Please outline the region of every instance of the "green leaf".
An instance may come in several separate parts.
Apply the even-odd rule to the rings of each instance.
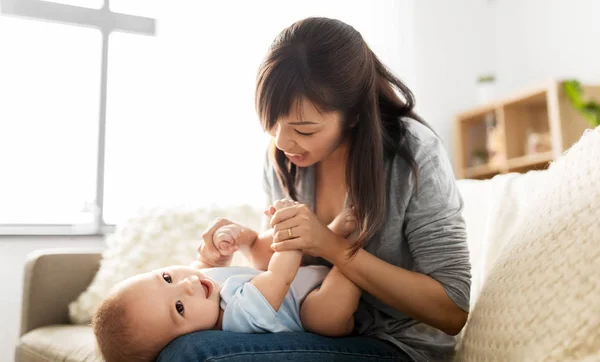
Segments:
[[[576,109],[589,121],[591,125],[595,127],[600,125],[600,105],[593,101],[585,102],[581,84],[576,80],[571,80],[564,82],[563,89],[567,97],[574,107]]]

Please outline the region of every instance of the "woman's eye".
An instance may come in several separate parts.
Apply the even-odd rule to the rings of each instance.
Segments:
[[[184,307],[181,301],[177,301],[175,306],[178,313],[182,316],[184,315]]]
[[[164,280],[168,283],[172,283],[172,279],[170,275],[166,273],[163,273],[162,276]]]
[[[314,134],[314,132],[312,133],[304,133],[297,130],[296,131],[297,133],[304,136],[309,136]]]

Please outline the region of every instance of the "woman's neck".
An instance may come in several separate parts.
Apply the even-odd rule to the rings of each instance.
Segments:
[[[347,148],[346,144],[340,144],[331,154],[321,161],[317,165],[320,174],[323,171],[327,170],[327,174],[336,173],[338,172],[345,176],[345,171],[347,159]]]

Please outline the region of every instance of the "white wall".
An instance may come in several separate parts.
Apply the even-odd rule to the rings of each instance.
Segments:
[[[23,278],[23,267],[27,254],[37,249],[48,248],[62,248],[99,249],[104,247],[104,239],[100,237],[74,237],[64,236],[60,237],[38,236],[30,236],[26,237],[0,237],[0,274],[3,282],[0,291],[0,362],[14,361],[14,351],[20,328],[20,320]]]
[[[525,1],[515,0],[496,1],[494,6],[496,15],[495,54],[494,60],[498,76],[498,89],[501,94],[551,78],[577,78],[586,83],[600,83],[600,48],[597,44],[600,38],[600,0],[529,0]]]
[[[594,0],[455,0],[451,1],[429,0],[417,0],[415,4],[414,33],[417,109],[432,125],[441,136],[450,153],[453,146],[453,120],[456,113],[476,104],[475,78],[481,73],[494,72],[497,79],[497,95],[502,96],[522,88],[538,84],[550,78],[576,78],[586,83],[600,83],[600,48],[596,44],[600,36],[600,1]]]
[[[440,136],[448,150],[452,150],[452,120],[455,113],[475,103],[475,88],[474,81],[478,73],[488,72],[493,56],[493,45],[490,40],[494,36],[493,8],[487,1],[459,0],[448,1],[432,0],[419,0],[415,2],[414,35],[416,83],[415,91],[417,110],[431,125]]]

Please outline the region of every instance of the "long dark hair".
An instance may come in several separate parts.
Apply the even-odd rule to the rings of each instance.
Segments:
[[[402,118],[407,117],[423,122],[413,111],[415,101],[412,92],[384,66],[353,27],[338,20],[323,18],[308,18],[297,22],[282,31],[273,42],[267,55],[258,71],[255,100],[257,112],[264,129],[270,130],[281,117],[287,117],[299,108],[303,98],[309,100],[321,111],[339,111],[343,116],[342,122],[343,136],[347,144],[346,182],[350,200],[355,209],[360,233],[349,251],[352,256],[379,231],[385,221],[386,207],[386,182],[384,160],[398,153],[412,167],[414,178],[418,177],[414,157],[406,141],[407,126]],[[281,150],[272,145],[272,157],[282,187],[292,199],[297,200],[296,184],[305,170],[291,163]]]

